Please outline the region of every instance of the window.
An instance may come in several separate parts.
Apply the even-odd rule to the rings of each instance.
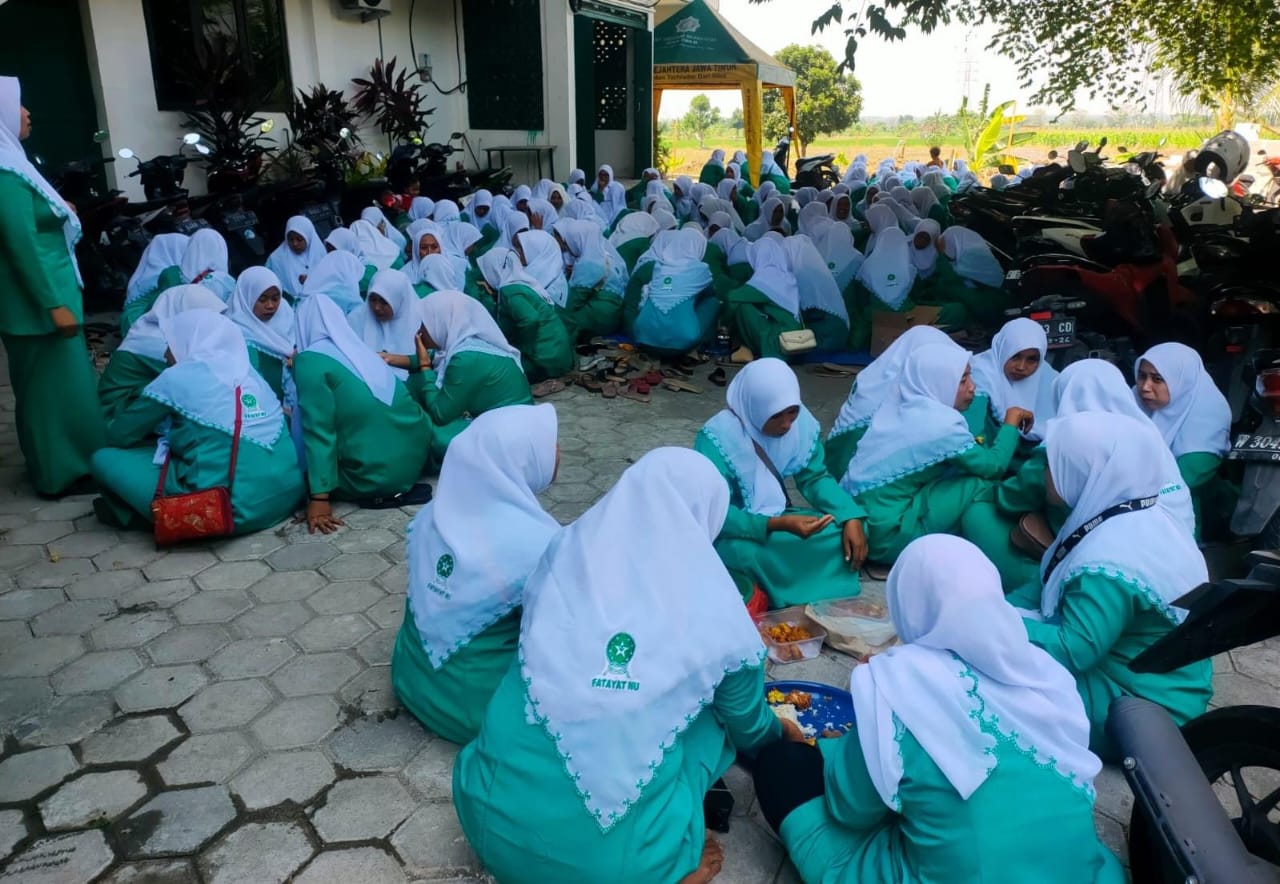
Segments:
[[[626,130],[628,126],[628,80],[630,72],[628,61],[628,36],[629,28],[595,19],[593,41],[596,124],[596,130]]]
[[[467,96],[470,127],[478,129],[542,131],[545,127],[543,97],[543,62],[540,5],[539,0],[463,0],[464,17],[463,21],[467,76]]]
[[[287,110],[292,90],[290,79],[282,0],[143,0],[157,105],[160,110],[183,110],[194,106],[209,89],[210,78],[204,70],[207,61],[230,63],[238,83],[232,85],[256,96],[260,110]]]

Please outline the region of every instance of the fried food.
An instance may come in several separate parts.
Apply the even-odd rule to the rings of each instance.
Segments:
[[[804,627],[796,624],[786,623],[779,623],[766,628],[765,633],[772,641],[781,644],[812,639],[813,635]]]

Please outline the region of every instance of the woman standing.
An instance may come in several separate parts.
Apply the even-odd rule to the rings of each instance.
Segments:
[[[37,494],[52,496],[67,493],[90,474],[90,455],[103,444],[104,428],[93,371],[82,330],[83,310],[80,279],[73,251],[81,230],[73,211],[28,160],[20,142],[31,134],[30,113],[21,105],[19,80],[13,77],[0,77],[0,291],[0,336],[8,358],[9,374],[16,401],[15,427],[29,478]]]

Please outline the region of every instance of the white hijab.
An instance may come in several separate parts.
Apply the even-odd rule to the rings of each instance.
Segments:
[[[459,274],[455,263],[450,256],[443,253],[431,253],[414,263],[412,283],[426,285],[434,291],[460,289],[465,283],[465,278]]]
[[[936,245],[936,239],[941,233],[941,227],[937,221],[929,218],[922,218],[916,225],[911,235],[911,260],[918,273],[919,278],[926,279],[931,277],[936,271],[938,252]],[[928,243],[922,247],[917,247],[915,240],[921,234],[928,235]]]
[[[590,511],[555,536],[525,588],[519,653],[520,669],[527,686],[529,720],[540,723],[552,739],[585,806],[603,832],[625,817],[664,761],[667,749],[711,701],[726,674],[763,663],[762,641],[713,545],[728,511],[728,486],[706,457],[688,449],[658,448],[644,455]],[[643,530],[651,544],[617,546],[612,539]]]
[[[327,254],[324,244],[311,221],[304,216],[298,215],[290,218],[286,224],[285,239],[269,256],[266,263],[280,281],[282,289],[292,295],[300,290],[304,283],[300,277],[307,276]],[[291,232],[305,239],[306,247],[301,255],[294,253],[288,242],[288,236]]]
[[[273,287],[282,291],[280,280],[273,272],[265,267],[255,266],[245,269],[240,275],[226,312],[227,317],[241,330],[247,344],[283,360],[291,358],[296,350],[296,337],[294,311],[283,297],[276,312],[267,323],[254,314],[255,303],[264,292]]]
[[[400,255],[400,249],[386,237],[381,234],[373,224],[363,219],[358,219],[351,224],[350,229],[356,240],[360,253],[367,264],[374,266],[379,270],[388,270]]]
[[[725,169],[725,164],[726,152],[721,149],[716,149],[712,151],[706,165],[716,166],[722,169]]]
[[[462,352],[482,352],[511,359],[521,368],[521,355],[519,350],[509,344],[496,322],[479,301],[459,291],[439,291],[417,302],[417,325],[423,326],[437,347],[434,363],[437,387],[443,387],[448,364],[455,355]]]
[[[958,388],[969,360],[969,353],[952,342],[920,345],[906,357],[896,384],[876,411],[840,484],[851,494],[856,495],[872,490],[940,463],[969,449],[976,443],[963,416],[954,406]]]
[[[1166,381],[1171,401],[1163,408],[1148,414],[1176,458],[1189,453],[1205,452],[1221,457],[1230,450],[1231,408],[1208,374],[1198,353],[1185,345],[1171,342],[1158,345],[1147,351],[1135,364],[1135,374],[1142,361],[1149,362]],[[1139,406],[1146,410],[1139,399]]]
[[[415,337],[421,324],[417,308],[418,298],[407,276],[399,270],[381,270],[373,278],[369,287],[369,297],[376,295],[392,308],[393,316],[384,322],[378,319],[367,301],[363,307],[352,312],[347,318],[353,330],[374,353],[409,355],[416,353]],[[396,377],[406,381],[408,374],[406,369],[392,368]]]
[[[808,236],[799,234],[787,238],[784,243],[791,269],[799,289],[799,303],[802,311],[806,309],[816,309],[836,317],[848,328],[849,314],[840,290],[825,260]]]
[[[882,303],[894,310],[899,309],[909,296],[916,277],[916,270],[911,260],[910,245],[904,233],[895,226],[877,233],[875,246],[859,269],[857,279]]]
[[[312,271],[302,289],[302,293],[295,306],[315,295],[324,295],[336,305],[345,315],[364,305],[360,293],[360,283],[366,271],[366,266],[356,255],[343,250],[338,250],[326,255]]]
[[[128,283],[125,303],[127,304],[151,292],[157,285],[161,274],[170,267],[179,265],[190,239],[187,235],[176,233],[168,233],[155,236],[145,248],[138,265]]]
[[[975,356],[971,361],[972,375],[977,391],[989,396],[991,413],[1000,421],[1009,408],[1018,407],[1033,412],[1035,424],[1021,436],[1034,442],[1043,439],[1045,424],[1054,417],[1053,384],[1059,374],[1045,360],[1047,349],[1047,336],[1041,325],[1032,319],[1022,317],[1007,322],[993,338],[990,349]],[[1017,381],[1010,381],[1004,371],[1005,363],[1019,352],[1032,349],[1039,353],[1041,360],[1038,370],[1030,377]]]
[[[746,285],[758,290],[772,302],[799,321],[800,317],[800,294],[795,275],[790,270],[787,253],[781,241],[773,237],[766,237],[750,245],[749,260],[753,273]]]
[[[224,301],[228,300],[235,281],[228,273],[228,251],[226,243],[221,234],[210,228],[204,228],[192,234],[179,265],[182,276],[188,283],[204,285],[217,293]]]
[[[204,286],[187,284],[170,287],[159,295],[150,310],[133,323],[117,350],[164,363],[164,354],[168,345],[161,328],[161,322],[191,309],[206,309],[221,313],[228,308],[216,294]]]
[[[520,605],[524,585],[560,526],[542,507],[536,497],[552,483],[556,465],[557,415],[551,404],[506,406],[479,415],[450,444],[434,497],[411,521],[406,535],[409,607],[430,665],[438,668],[476,636]]]
[[[911,353],[925,345],[954,343],[944,332],[933,326],[913,326],[891,343],[889,347],[858,374],[849,395],[841,408],[828,438],[832,438],[843,433],[869,424],[878,408],[894,390],[903,366]]]
[[[611,181],[604,191],[603,199],[597,208],[606,225],[612,223],[627,209],[625,188],[618,181]]]
[[[1005,601],[997,568],[970,542],[950,535],[934,534],[912,541],[900,555],[888,578],[887,599],[890,615],[903,644],[871,658],[867,665],[855,667],[850,684],[858,726],[856,737],[874,786],[884,804],[898,813],[903,810],[898,791],[905,770],[898,744],[898,727],[908,730],[963,800],[967,800],[998,767],[996,730],[1015,751],[1030,755],[1039,766],[1049,767],[1093,800],[1093,780],[1103,764],[1088,748],[1090,725],[1073,677],[1045,651],[1031,644],[1019,614]]]
[[[794,372],[784,361],[774,358],[764,358],[748,364],[734,378],[727,390],[727,407],[709,421],[703,429],[724,457],[741,490],[744,510],[770,516],[780,515],[786,508],[786,494],[777,479],[755,450],[758,444],[783,478],[799,473],[811,460],[820,438],[819,423],[801,402],[799,383]],[[785,436],[775,437],[763,433],[763,425],[775,415],[794,406],[800,406],[800,414]]]
[[[302,301],[296,311],[299,347],[303,350],[321,353],[341,363],[359,377],[366,384],[373,396],[385,405],[391,405],[396,389],[397,377],[390,367],[354,332],[337,304],[328,297],[309,297]]]
[[[608,240],[614,247],[619,247],[628,242],[638,239],[651,239],[660,232],[660,226],[657,220],[651,214],[634,212],[625,216],[619,221]]]
[[[402,253],[407,247],[408,241],[404,234],[389,222],[381,208],[375,205],[371,205],[362,210],[361,219],[373,224],[380,234],[389,239]]]
[[[865,260],[865,256],[856,248],[849,228],[841,223],[828,220],[816,221],[809,235],[824,260],[840,291],[843,293],[856,276]]]
[[[550,233],[540,230],[529,230],[520,232],[518,239],[526,272],[549,297],[551,302],[557,306],[564,307],[568,297],[568,286],[559,244]]]
[[[867,254],[869,255],[873,253],[880,234],[885,231],[895,229],[898,225],[897,218],[890,207],[886,204],[878,202],[871,205],[865,212],[866,220],[871,232],[867,244]]]
[[[956,273],[961,277],[986,286],[997,288],[1003,286],[1005,275],[1004,270],[981,235],[967,228],[961,227],[951,227],[942,234],[943,245],[947,256],[953,263]]]
[[[15,174],[35,190],[44,198],[53,214],[62,220],[64,236],[68,258],[79,282],[81,282],[75,251],[75,246],[81,236],[81,225],[76,215],[68,205],[28,158],[21,144],[20,136],[22,107],[20,80],[16,77],[0,76],[0,168]]]
[[[1159,446],[1136,419],[1102,412],[1082,412],[1052,422],[1046,443],[1047,462],[1054,487],[1072,512],[1041,561],[1042,579],[1062,541],[1112,506],[1133,500],[1160,496],[1167,477]],[[1056,614],[1064,585],[1074,577],[1087,571],[1108,574],[1136,584],[1150,605],[1175,624],[1185,619],[1186,612],[1170,604],[1209,578],[1205,562],[1188,527],[1163,506],[1128,511],[1099,524],[1059,562],[1043,585],[1040,612],[1047,618]]]
[[[415,221],[428,219],[434,210],[435,205],[434,201],[427,197],[419,196],[412,199],[409,207],[408,214],[411,221]]]
[[[776,162],[772,151],[764,150],[762,153],[760,175],[762,179],[769,176],[783,176],[782,171]]]

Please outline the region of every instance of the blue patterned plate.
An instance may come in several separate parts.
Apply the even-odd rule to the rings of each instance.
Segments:
[[[829,685],[807,681],[774,681],[765,683],[766,694],[774,689],[785,694],[796,689],[812,695],[810,708],[797,712],[802,726],[807,729],[812,728],[814,737],[820,737],[825,730],[836,730],[846,733],[852,729],[855,718],[852,698],[849,692]]]

